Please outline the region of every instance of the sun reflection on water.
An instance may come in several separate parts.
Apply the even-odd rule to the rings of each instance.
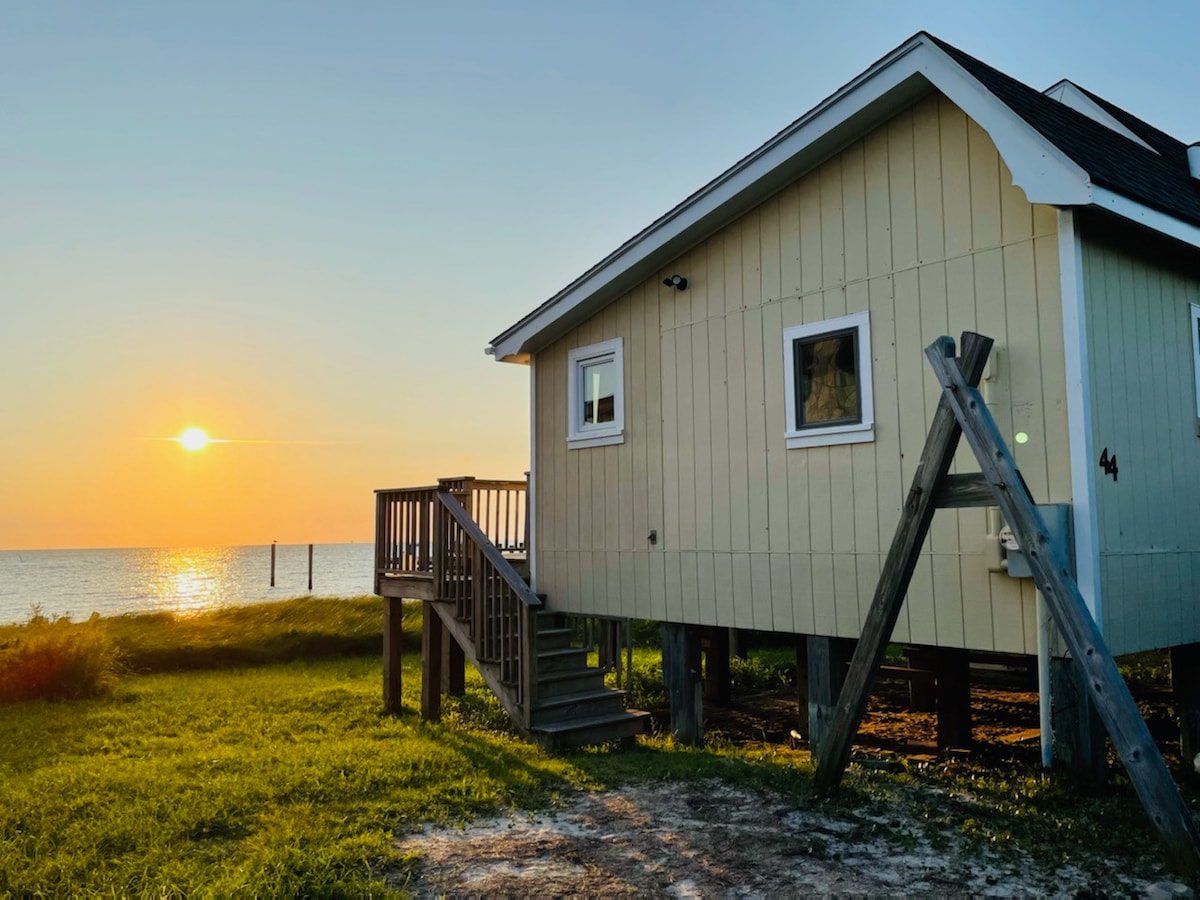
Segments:
[[[158,549],[145,551],[146,557],[141,566],[143,586],[148,603],[156,610],[183,613],[190,613],[229,605],[230,568],[232,555],[230,548],[212,548],[208,549]]]

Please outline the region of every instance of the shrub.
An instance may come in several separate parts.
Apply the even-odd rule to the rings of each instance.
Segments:
[[[88,698],[108,694],[115,684],[118,668],[118,652],[98,615],[83,624],[73,624],[67,619],[51,621],[36,613],[28,624],[0,646],[0,704],[39,699],[55,700]]]
[[[793,687],[796,683],[796,668],[794,657],[766,651],[753,654],[746,660],[735,656],[730,660],[731,680],[733,687],[739,690],[775,690]]]

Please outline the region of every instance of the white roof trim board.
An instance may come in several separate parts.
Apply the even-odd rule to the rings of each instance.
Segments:
[[[1091,205],[1098,202],[1087,172],[982,85],[924,33],[920,32],[605,258],[543,304],[493,339],[486,351],[502,361],[521,362],[646,279],[729,222],[779,191],[931,90],[942,92],[988,133],[1028,201],[1064,207]],[[1144,206],[1133,201],[1113,206],[1110,192],[1104,192],[1103,206],[1155,228],[1164,218],[1175,225],[1185,224],[1160,212],[1147,219]],[[1178,227],[1166,233],[1179,237]],[[1187,225],[1189,234],[1200,230]]]

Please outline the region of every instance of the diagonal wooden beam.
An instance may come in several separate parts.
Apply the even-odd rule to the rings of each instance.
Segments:
[[[937,504],[938,488],[950,468],[962,431],[945,396],[939,403],[878,584],[833,717],[828,736],[819,746],[814,785],[820,795],[836,791],[848,762],[853,740],[865,711],[877,672],[894,629],[898,615]],[[982,376],[993,340],[968,331],[962,334],[963,356],[958,365],[966,382],[976,386]]]
[[[988,409],[975,386],[966,381],[953,359],[953,340],[943,336],[925,351],[943,389],[943,399],[948,401],[993,490],[993,494],[1026,557],[1035,580],[1075,661],[1079,664],[1092,699],[1146,811],[1166,847],[1170,860],[1181,872],[1192,877],[1200,877],[1200,839],[1195,822],[1165,764],[1070,571],[1065,549],[1052,541],[1045,524]]]

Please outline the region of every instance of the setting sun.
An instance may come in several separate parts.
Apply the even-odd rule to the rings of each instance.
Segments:
[[[211,442],[204,430],[194,427],[190,427],[183,431],[176,439],[181,446],[185,449],[192,452],[199,451],[205,448]]]

